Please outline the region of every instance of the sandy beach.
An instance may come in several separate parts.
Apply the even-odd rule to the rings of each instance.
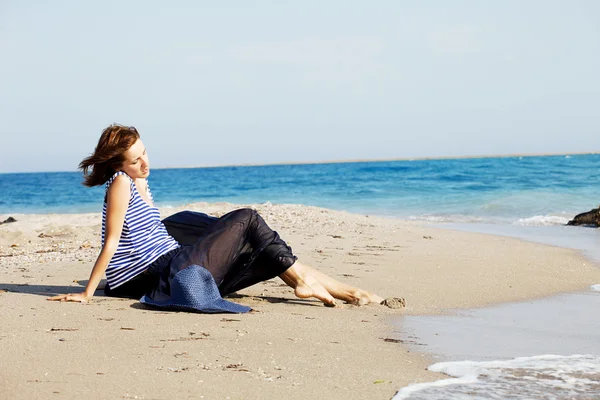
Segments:
[[[136,301],[103,297],[100,290],[89,304],[46,302],[49,295],[81,291],[100,248],[100,214],[11,214],[18,222],[0,225],[0,349],[0,397],[13,399],[86,397],[92,399],[167,399],[171,398],[240,399],[276,398],[389,399],[403,386],[444,377],[426,370],[432,360],[396,341],[390,320],[405,315],[438,315],[457,308],[474,308],[582,290],[600,282],[600,268],[573,250],[520,241],[506,237],[445,230],[396,219],[359,215],[308,206],[263,204],[253,206],[290,245],[301,260],[345,282],[374,292],[384,297],[401,296],[407,300],[407,309],[399,310],[377,305],[327,308],[316,301],[297,299],[283,282],[276,278],[239,292],[231,299],[256,310],[246,315],[222,314],[212,315],[155,311],[145,308]],[[163,218],[185,208],[219,216],[242,205],[197,203],[178,208],[161,208]],[[0,215],[2,222],[10,215]]]

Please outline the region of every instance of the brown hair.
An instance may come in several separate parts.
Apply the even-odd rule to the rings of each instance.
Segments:
[[[84,180],[83,185],[90,187],[101,185],[108,181],[113,174],[120,168],[125,160],[124,153],[141,137],[134,127],[129,127],[117,124],[113,124],[104,129],[93,154],[86,158],[79,164],[79,169],[83,170]]]

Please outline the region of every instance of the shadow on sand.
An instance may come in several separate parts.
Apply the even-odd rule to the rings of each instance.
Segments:
[[[23,293],[44,296],[48,296],[46,297],[62,294],[80,293],[82,291],[81,286],[66,286],[50,285],[28,284],[16,284],[0,283],[0,290],[4,290],[8,292],[19,293]],[[95,296],[104,296],[103,290],[99,289],[95,292]]]
[[[78,285],[73,286],[51,285],[28,284],[0,283],[0,292],[2,290],[13,293],[22,293],[47,297],[63,294],[79,293],[82,289],[87,284],[87,280],[77,281]],[[234,293],[224,297],[233,301],[240,300],[247,305],[246,299],[252,302],[267,302],[273,304],[283,303],[294,304],[299,304],[307,306],[315,306],[322,307],[321,303],[317,301],[306,299],[291,299],[280,297],[262,295],[260,296]],[[131,305],[132,308],[150,310],[156,309],[137,302]],[[102,288],[98,288],[93,297],[101,297],[107,299],[117,299],[117,298],[105,296]]]

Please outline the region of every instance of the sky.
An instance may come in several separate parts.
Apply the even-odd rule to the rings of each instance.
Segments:
[[[137,127],[149,152],[152,168],[341,160],[486,155],[491,154],[600,152],[600,2],[594,0],[410,1],[312,1],[199,1],[105,0],[101,2],[0,0],[0,172],[75,171],[79,162],[92,152],[104,127],[114,122]]]

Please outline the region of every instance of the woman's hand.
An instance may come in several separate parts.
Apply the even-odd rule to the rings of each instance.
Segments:
[[[84,292],[79,293],[69,294],[64,294],[51,297],[46,300],[52,301],[71,302],[89,302],[91,296],[89,296]]]

